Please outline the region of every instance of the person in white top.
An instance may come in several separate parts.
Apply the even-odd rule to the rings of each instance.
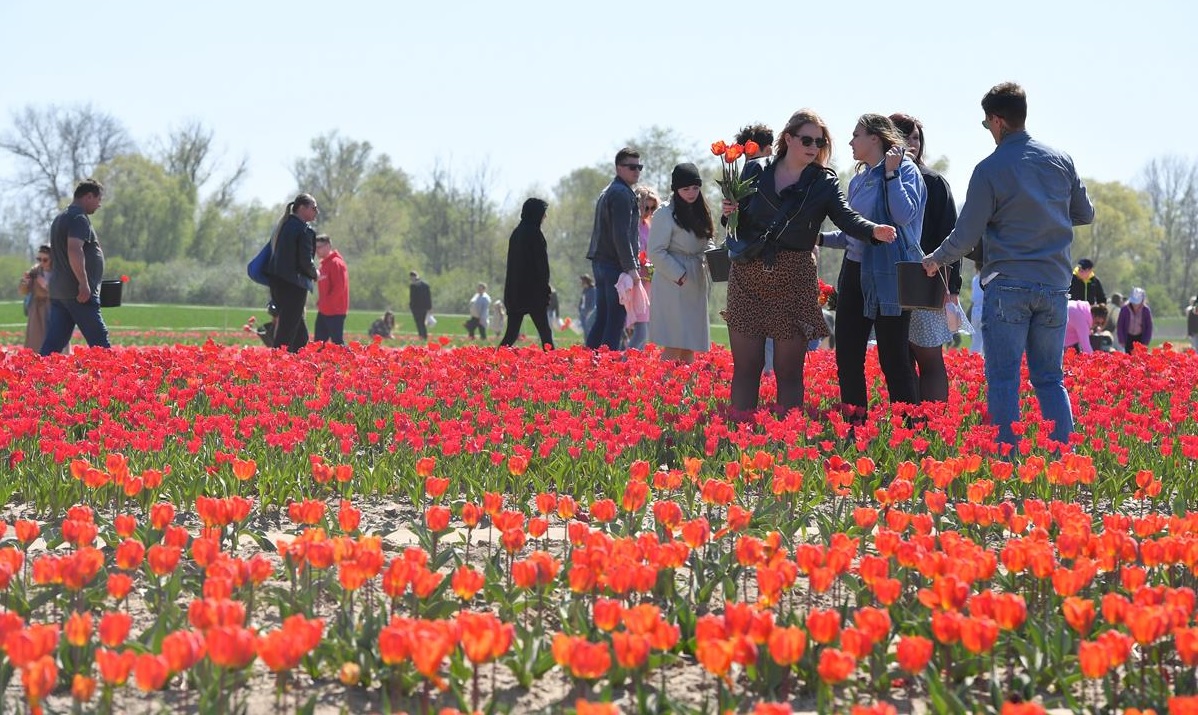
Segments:
[[[980,280],[980,267],[979,272],[975,272],[971,285],[971,299],[970,322],[975,329],[971,337],[970,351],[984,356],[984,344],[981,326],[982,310],[984,295]]]
[[[475,330],[479,331],[479,339],[486,340],[490,311],[491,299],[487,292],[487,284],[480,282],[476,288],[476,293],[469,302],[469,319],[464,323],[471,340],[475,339]]]

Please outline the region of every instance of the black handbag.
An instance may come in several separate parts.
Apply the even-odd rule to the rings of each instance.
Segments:
[[[729,260],[734,263],[746,263],[761,258],[770,266],[776,253],[778,239],[796,216],[801,212],[812,185],[819,176],[818,172],[812,172],[810,177],[800,186],[796,186],[779,208],[772,221],[762,232],[752,239],[742,239],[730,233],[725,240]],[[809,174],[810,166],[804,169],[803,175]],[[797,204],[797,209],[791,211]]]

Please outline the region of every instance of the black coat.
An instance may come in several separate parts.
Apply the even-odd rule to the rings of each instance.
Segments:
[[[546,207],[545,202],[530,198],[523,206],[520,222],[512,233],[509,244],[504,291],[504,304],[509,315],[517,312],[526,314],[543,313],[547,311],[550,299],[550,273],[546,240],[541,229]]]
[[[409,289],[409,307],[412,312],[428,312],[432,310],[431,290],[428,284],[421,279],[418,279],[411,283]]]
[[[954,199],[947,181],[938,172],[921,165],[920,170],[925,182],[927,193],[922,234],[920,241],[921,247],[925,255],[929,255],[939,247],[955,227],[957,213]],[[960,270],[961,262],[957,261],[949,265],[948,291],[955,296],[960,293],[962,282]]]
[[[829,218],[847,234],[859,240],[871,241],[876,224],[864,218],[847,204],[834,171],[814,163],[805,168],[798,181],[783,189],[780,195],[775,189],[775,162],[759,160],[747,163],[741,178],[757,177],[757,191],[741,201],[738,234],[742,239],[750,240],[761,234],[779,215],[779,209],[786,207],[791,218],[779,231],[775,237],[781,248],[809,252],[815,247],[823,219]]]
[[[318,275],[314,260],[315,254],[315,232],[310,226],[293,213],[284,220],[272,249],[271,257],[264,272],[269,275],[311,291]]]

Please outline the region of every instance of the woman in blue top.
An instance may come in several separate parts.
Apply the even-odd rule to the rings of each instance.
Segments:
[[[921,234],[927,192],[918,166],[906,155],[904,139],[888,116],[867,113],[858,120],[850,145],[859,167],[848,188],[848,204],[871,221],[894,225],[898,230],[898,239],[888,244],[861,241],[840,231],[821,234],[822,245],[847,250],[839,278],[835,347],[841,402],[855,409],[858,420],[864,414],[868,401],[865,372],[865,357],[871,329],[875,332],[879,359],[892,403],[917,403],[918,393],[908,348],[910,313],[899,305],[897,285],[897,261],[922,259],[917,245]]]

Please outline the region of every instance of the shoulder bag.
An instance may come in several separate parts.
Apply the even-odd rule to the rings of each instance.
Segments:
[[[794,189],[778,209],[772,221],[762,232],[752,239],[742,239],[734,235],[727,235],[726,242],[729,260],[734,263],[744,263],[761,258],[771,265],[779,236],[783,233],[790,223],[801,211],[817,175],[813,173],[808,179]],[[804,169],[804,175],[810,170],[810,166]]]

